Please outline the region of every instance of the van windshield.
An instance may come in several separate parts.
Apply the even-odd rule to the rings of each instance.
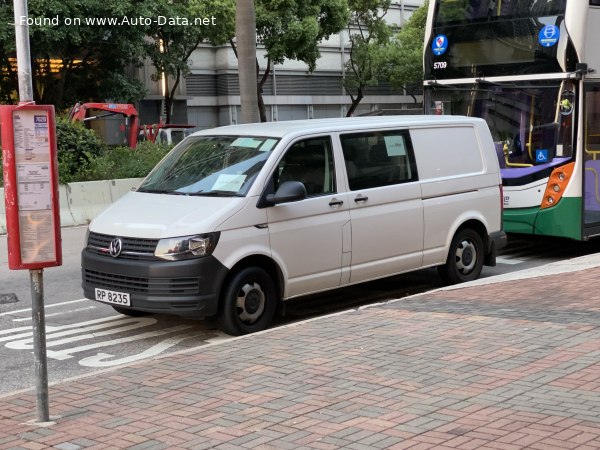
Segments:
[[[245,196],[279,139],[268,137],[232,136],[191,136],[180,143],[158,164],[144,180],[137,191],[142,192],[181,195],[231,196]]]

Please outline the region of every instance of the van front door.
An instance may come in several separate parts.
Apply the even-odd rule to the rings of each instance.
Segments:
[[[315,292],[339,286],[341,282],[342,261],[344,251],[349,255],[350,247],[350,218],[345,193],[339,194],[337,187],[337,175],[330,136],[324,136],[297,141],[287,151],[274,171],[272,182],[275,190],[283,181],[300,181],[306,186],[307,196],[304,200],[276,205],[267,209],[272,255],[281,266],[287,281],[287,287],[284,293],[284,298]]]
[[[352,229],[352,252],[350,282],[353,283],[378,278],[418,268],[422,265],[423,255],[423,207],[415,160],[407,129],[390,131],[341,134],[340,139],[345,161],[349,191],[349,198]]]

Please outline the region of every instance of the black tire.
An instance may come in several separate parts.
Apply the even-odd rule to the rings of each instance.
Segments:
[[[258,267],[247,267],[233,274],[225,284],[220,301],[220,310],[217,320],[219,328],[226,333],[235,336],[252,333],[263,330],[269,327],[274,317],[277,305],[275,284],[266,271]]]
[[[450,246],[446,264],[438,267],[438,271],[442,279],[449,284],[456,284],[477,279],[480,275],[482,270],[484,259],[484,245],[481,237],[475,230],[466,228],[458,231],[454,237]]]
[[[145,316],[150,314],[150,313],[143,311],[141,311],[125,308],[119,306],[111,305],[114,310],[119,313],[130,317],[140,317]]]

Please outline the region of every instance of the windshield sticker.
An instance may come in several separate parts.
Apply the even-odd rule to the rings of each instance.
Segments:
[[[447,37],[443,34],[440,34],[435,37],[432,44],[432,50],[435,55],[438,56],[446,52],[446,51],[448,47],[448,41]]]
[[[262,151],[270,151],[274,146],[277,142],[277,140],[275,139],[266,139],[264,143],[260,148],[259,150]]]
[[[241,137],[232,142],[231,147],[257,148],[263,143],[263,139],[257,139],[249,137]]]
[[[212,187],[212,191],[217,191],[238,192],[246,179],[246,175],[232,174],[220,174]]]
[[[555,45],[559,41],[560,35],[560,31],[558,27],[554,25],[546,25],[541,29],[539,33],[538,40],[541,46],[546,47],[551,47]]]
[[[386,145],[387,151],[388,156],[406,156],[406,151],[403,136],[385,136],[384,139]]]

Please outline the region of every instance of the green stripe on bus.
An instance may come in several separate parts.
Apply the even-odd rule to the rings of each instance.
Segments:
[[[505,209],[503,214],[504,226],[504,231],[510,233],[520,233],[564,237],[578,240],[582,240],[581,229],[581,198],[575,197],[563,197],[556,206],[541,210],[537,207],[531,208],[509,209]]]
[[[538,206],[533,208],[504,209],[503,215],[504,231],[508,233],[516,233],[533,234],[535,219],[539,210]]]

